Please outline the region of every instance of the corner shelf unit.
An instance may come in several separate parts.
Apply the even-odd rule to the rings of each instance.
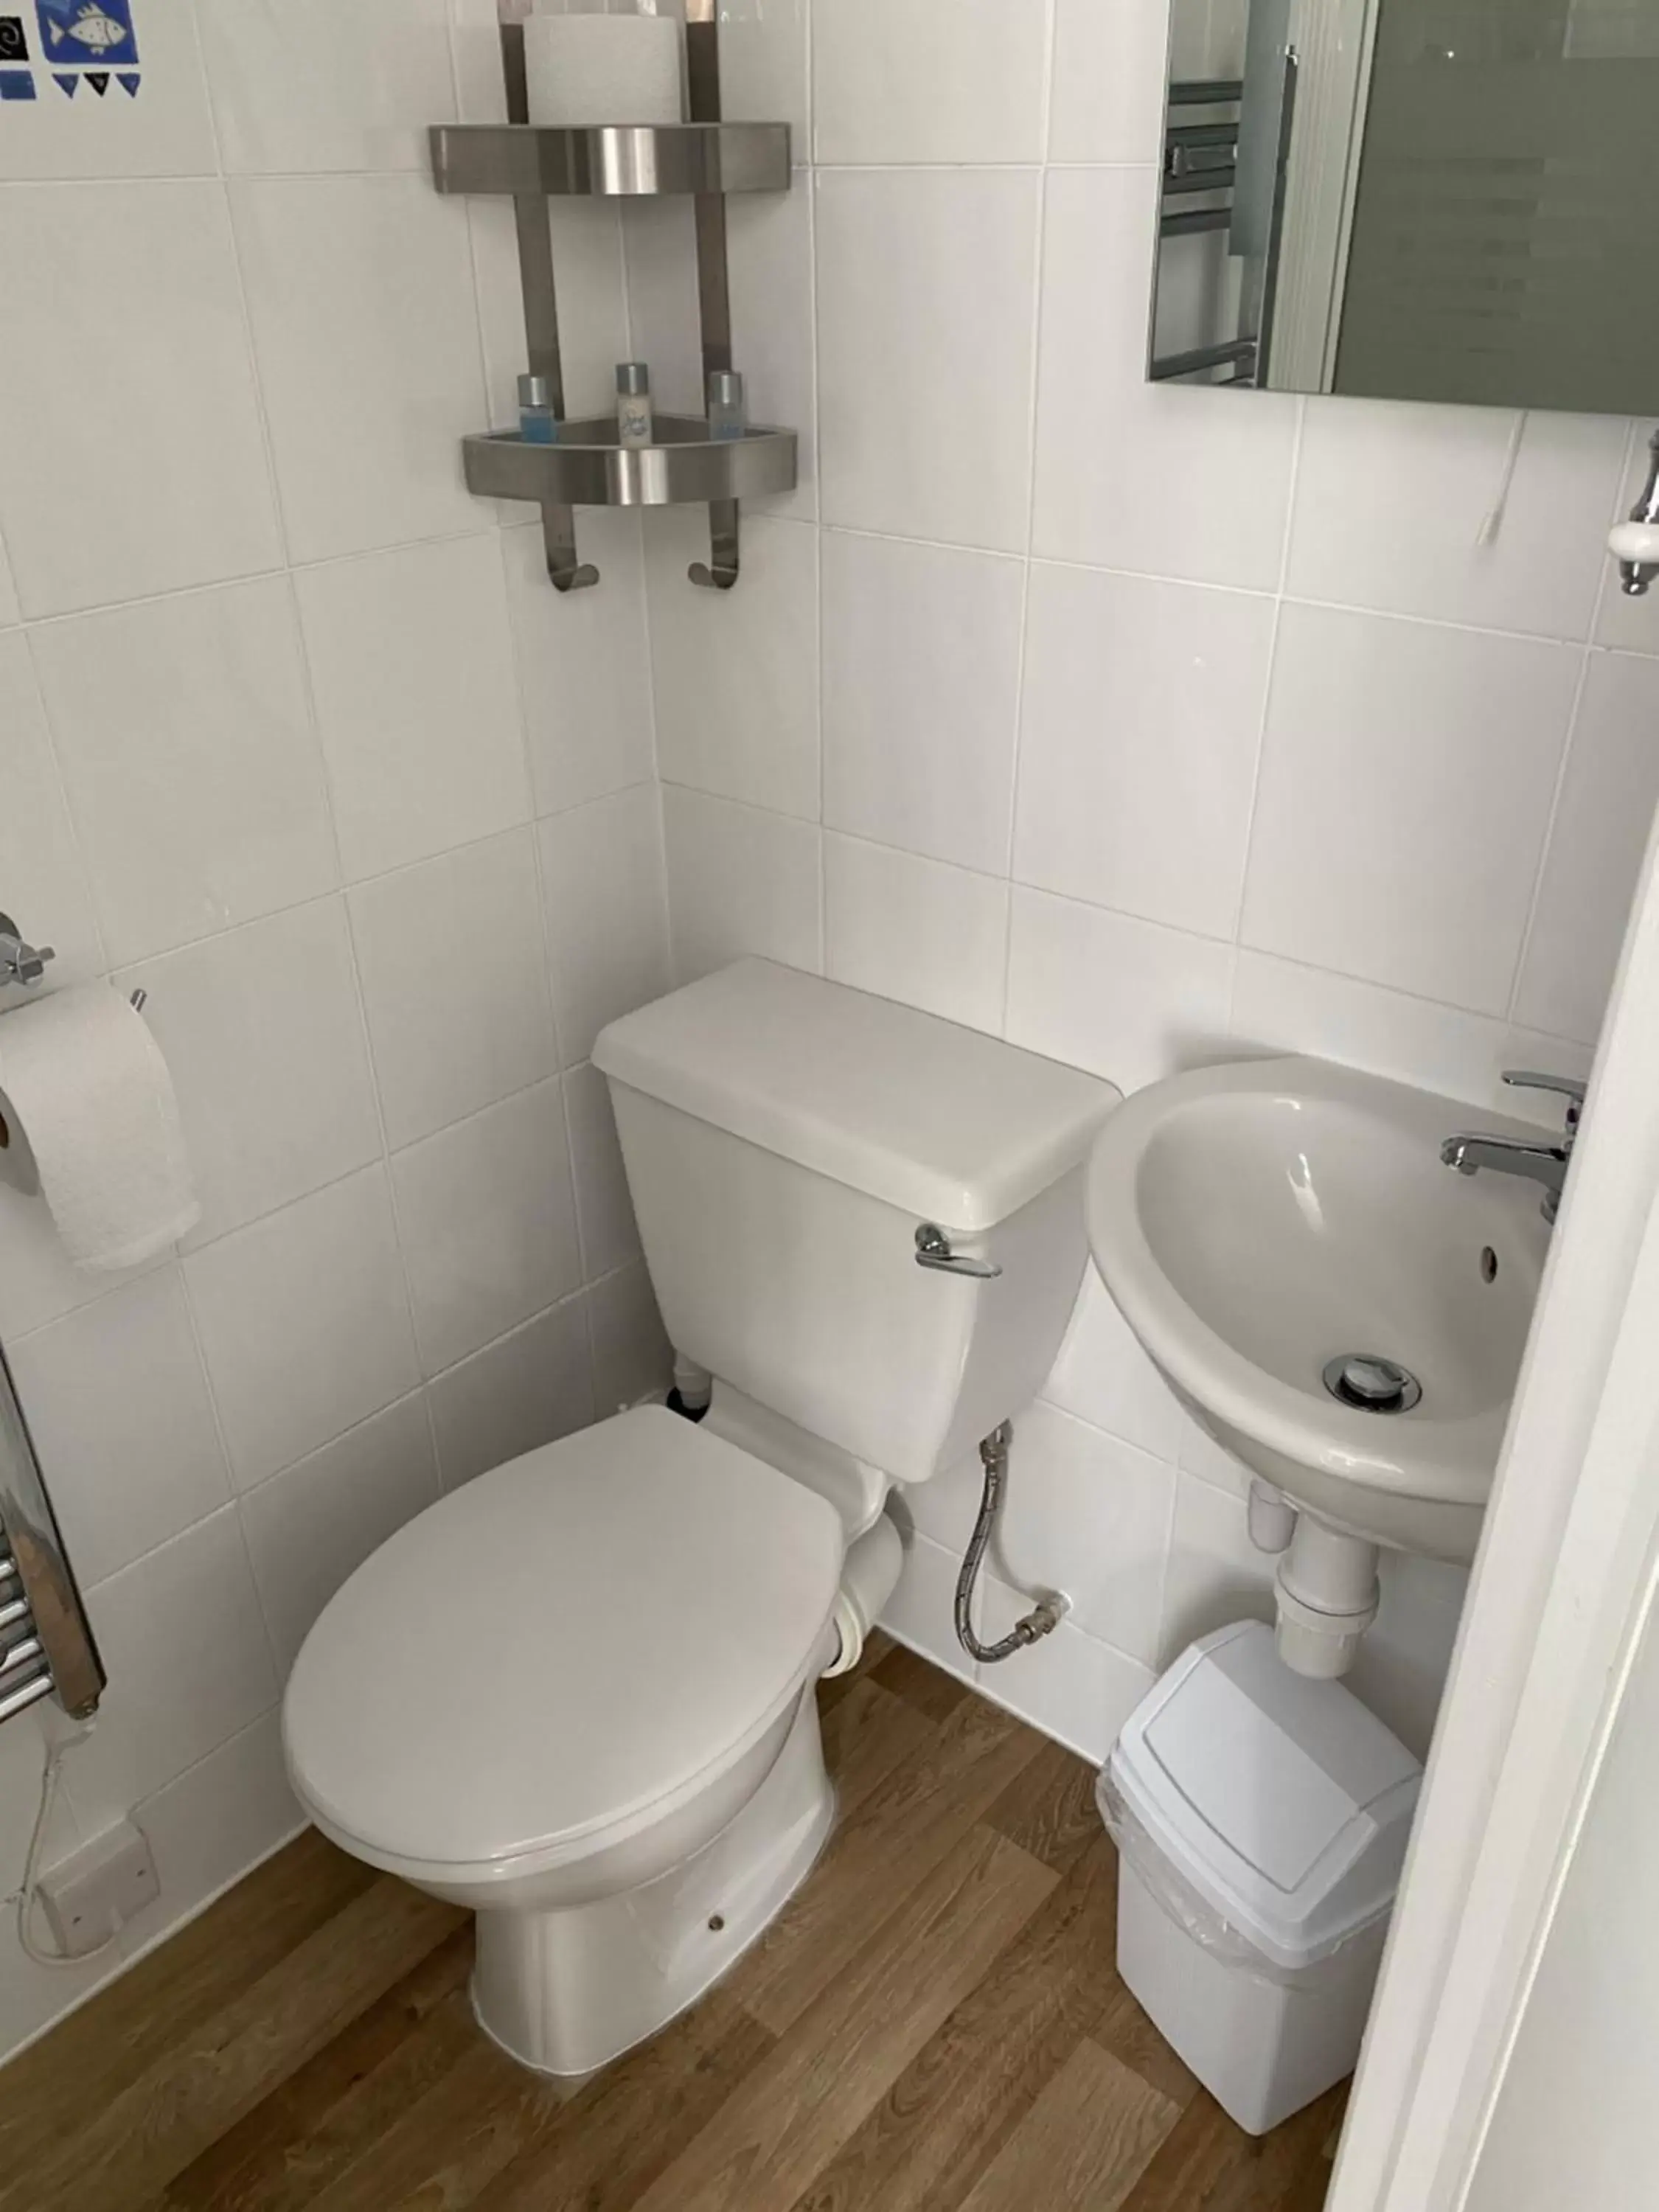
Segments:
[[[792,180],[788,125],[720,120],[717,28],[707,0],[691,0],[684,32],[691,122],[680,125],[614,125],[578,129],[528,124],[521,24],[501,27],[508,124],[434,126],[430,133],[434,183],[441,194],[505,194],[514,202],[530,372],[547,379],[561,428],[556,445],[528,444],[514,433],[488,433],[463,440],[465,481],[480,496],[525,500],[541,507],[550,580],[563,593],[599,582],[599,571],[577,556],[574,508],[706,503],[710,508],[711,562],[691,565],[694,583],[729,591],[740,576],[740,500],[794,488],[798,465],[797,434],[786,428],[750,428],[740,438],[712,440],[705,417],[658,416],[658,441],[647,447],[623,447],[614,417],[565,421],[549,198],[574,196],[617,199],[676,195],[695,199],[703,375],[732,368],[724,197],[736,191],[787,191]]]

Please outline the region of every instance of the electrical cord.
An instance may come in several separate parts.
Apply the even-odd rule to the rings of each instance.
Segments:
[[[68,1753],[86,1740],[90,1729],[83,1727],[80,1733],[62,1741],[46,1744],[40,1802],[26,1856],[22,1883],[17,1898],[17,1931],[20,1946],[30,1961],[44,1968],[63,1970],[81,1966],[110,1951],[119,1939],[119,1925],[96,1948],[72,1957],[46,1949],[36,1942],[30,1928],[40,1873],[40,1863],[58,1793],[63,1763]]]
[[[969,1656],[981,1663],[995,1663],[1037,1642],[1058,1626],[1067,1608],[1066,1599],[1054,1592],[1044,1595],[1030,1613],[1018,1620],[1010,1632],[994,1644],[981,1644],[972,1626],[972,1601],[980,1570],[995,1527],[1008,1468],[1012,1426],[1006,1422],[980,1443],[979,1451],[986,1474],[981,1506],[956,1587],[954,1616],[957,1638]]]

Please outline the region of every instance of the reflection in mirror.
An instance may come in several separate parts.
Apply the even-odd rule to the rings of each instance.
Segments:
[[[1587,411],[1654,413],[1659,400],[1659,0],[1174,0],[1150,374],[1157,380]]]

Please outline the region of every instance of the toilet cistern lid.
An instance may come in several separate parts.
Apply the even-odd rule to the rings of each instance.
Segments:
[[[295,1662],[284,1705],[285,1744],[297,1788],[327,1826],[381,1855],[438,1867],[483,1870],[531,1858],[575,1857],[663,1810],[756,1742],[797,1694],[817,1655],[838,1586],[843,1549],[840,1519],[824,1500],[746,1453],[658,1407],[629,1412],[476,1479],[406,1526],[357,1571],[324,1612]]]
[[[592,1061],[607,1077],[805,1169],[930,1222],[970,1232],[995,1227],[1081,1164],[1121,1093],[1101,1079],[930,1013],[760,958],[746,958],[611,1023],[594,1043]]]

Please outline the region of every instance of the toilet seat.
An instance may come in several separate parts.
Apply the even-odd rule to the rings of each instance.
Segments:
[[[822,1660],[844,1553],[841,1520],[829,1503],[763,1462],[658,1407],[623,1413],[478,1478],[410,1522],[356,1571],[322,1613],[297,1659],[284,1701],[284,1739],[294,1786],[320,1826],[355,1854],[420,1881],[479,1885],[521,1881],[609,1851],[710,1792],[777,1729]]]

